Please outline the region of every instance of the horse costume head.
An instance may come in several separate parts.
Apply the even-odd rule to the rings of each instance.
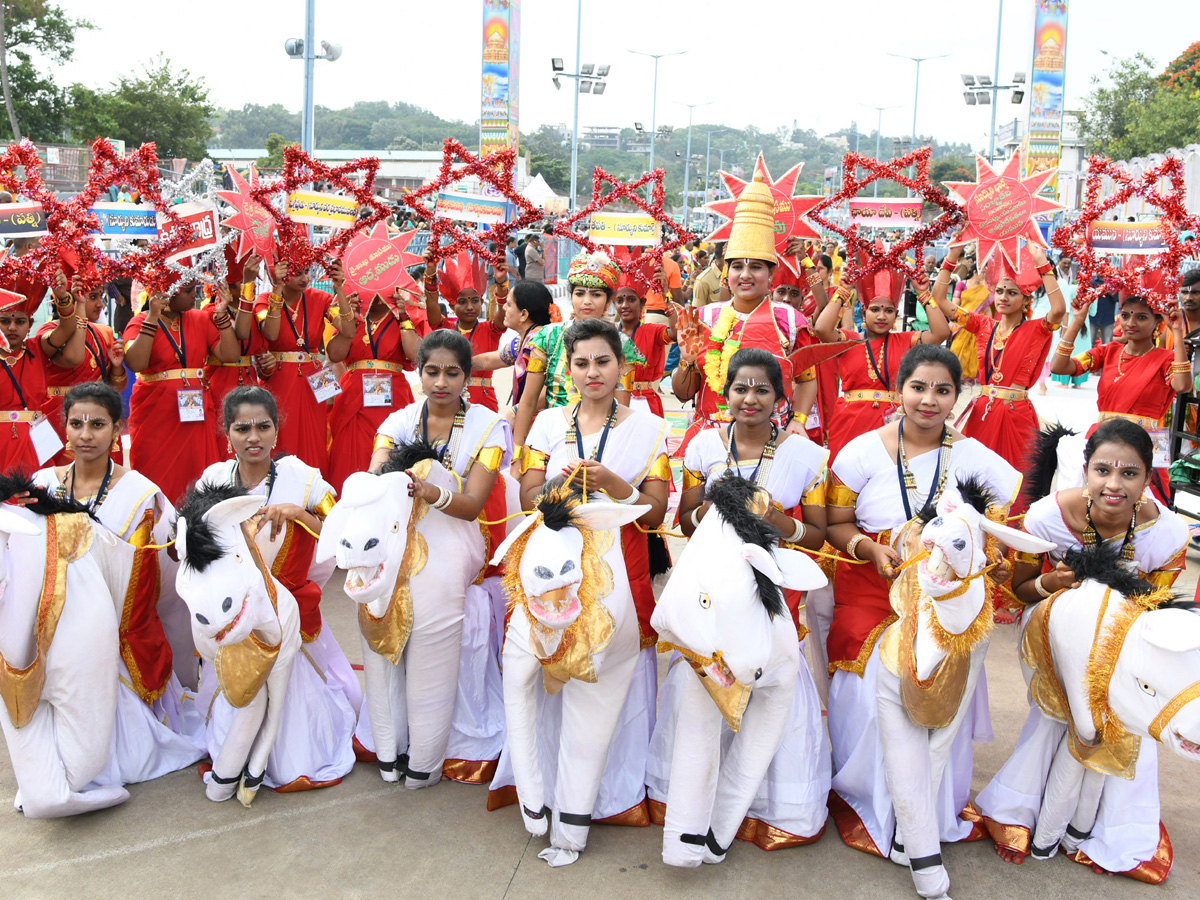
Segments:
[[[1091,636],[1079,652],[1089,652],[1086,686],[1090,708],[1104,723],[1103,736],[1111,742],[1123,730],[1154,738],[1185,759],[1200,760],[1200,697],[1200,617],[1193,612],[1194,602],[1175,600],[1167,589],[1156,589],[1122,565],[1117,549],[1102,543],[1092,548],[1066,553],[1065,560],[1082,583],[1078,591],[1107,590],[1109,609],[1116,607],[1092,648]],[[1074,592],[1069,592],[1056,601],[1061,604]]]
[[[579,620],[586,606],[599,601],[605,592],[583,582],[586,575],[598,576],[601,553],[599,534],[633,522],[650,509],[649,505],[616,503],[597,495],[586,499],[579,487],[561,478],[549,480],[535,502],[532,514],[507,536],[493,554],[492,565],[506,559],[505,590],[511,605],[524,607],[543,649],[551,654],[557,648],[564,632]]]
[[[265,497],[248,495],[244,488],[231,485],[197,485],[190,490],[178,512],[175,544],[180,563],[176,578],[176,588],[192,615],[192,628],[197,635],[212,640],[218,647],[236,645],[248,636],[254,625],[260,604],[270,602],[266,584],[270,576],[263,567],[252,537],[244,525],[264,505]]]
[[[957,489],[944,490],[932,515],[918,533],[920,545],[930,554],[918,564],[917,575],[923,594],[935,599],[942,598],[983,574],[988,564],[989,538],[1010,548],[1033,553],[1047,552],[1054,546],[988,516],[990,511],[1000,509],[991,493],[979,479],[968,476],[959,479]],[[998,560],[998,550],[992,549],[991,554]]]
[[[346,571],[345,592],[355,603],[368,604],[390,597],[397,580],[411,536],[410,526],[415,525],[414,516],[421,516],[430,509],[425,503],[415,503],[408,490],[412,481],[407,471],[411,469],[421,478],[428,478],[435,469],[441,471],[439,451],[427,441],[397,444],[378,473],[362,472],[353,474],[345,480],[339,500],[325,520],[315,554],[318,563],[335,557],[339,567]]]
[[[8,587],[11,568],[15,560],[9,559],[9,539],[11,535],[36,536],[43,531],[28,515],[22,515],[21,510],[43,517],[63,513],[89,513],[88,508],[82,504],[50,494],[45,488],[36,485],[26,476],[16,471],[0,475],[0,598]],[[23,506],[7,505],[9,500],[23,493],[28,498]]]
[[[828,583],[817,565],[803,553],[774,547],[778,536],[761,515],[761,491],[745,478],[729,475],[710,485],[704,498],[714,504],[690,538],[656,606],[651,622],[664,642],[684,652],[702,674],[724,689],[737,682],[750,686],[763,675],[772,653],[772,619],[788,615],[780,589],[812,590]]]

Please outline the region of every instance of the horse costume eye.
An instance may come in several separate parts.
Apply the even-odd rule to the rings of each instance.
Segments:
[[[392,533],[397,533],[399,529],[399,523],[397,520],[393,525],[391,529]]]
[[[944,523],[944,519],[940,516],[933,518],[929,523],[928,527],[936,528],[941,527]]]
[[[699,603],[702,609],[708,610],[711,606],[711,600],[708,594],[701,592],[699,595]]]
[[[760,679],[762,675],[762,668],[757,668],[754,677],[756,681]]]
[[[373,548],[378,545],[379,541],[375,538],[371,538],[366,542],[364,546],[364,550],[369,550]]]
[[[222,612],[229,612],[232,606],[233,602],[231,597],[226,597],[222,603]]]
[[[960,538],[952,541],[952,544],[955,550],[959,551],[963,551],[966,547],[966,541]]]
[[[205,625],[209,624],[209,620],[206,617],[199,613],[198,612],[195,616],[198,622]]]
[[[1151,697],[1156,697],[1156,689],[1141,679],[1135,677],[1139,688],[1146,694]]]
[[[573,571],[575,567],[575,564],[573,560],[567,560],[563,565],[560,571],[560,575],[564,575],[571,571]]]
[[[545,580],[549,580],[554,577],[554,573],[549,569],[543,566],[539,565],[534,568],[534,574],[540,579]]]
[[[241,558],[240,553],[235,553],[235,560],[238,564],[239,563],[241,562]]]

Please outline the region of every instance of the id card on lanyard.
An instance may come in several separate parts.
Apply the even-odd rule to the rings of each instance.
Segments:
[[[392,407],[392,374],[362,374],[363,407]]]

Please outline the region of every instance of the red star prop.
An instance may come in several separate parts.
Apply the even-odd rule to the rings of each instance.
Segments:
[[[777,181],[772,180],[761,151],[755,165],[755,175],[762,175],[762,181],[771,191],[775,206],[776,253],[783,264],[794,274],[798,274],[799,268],[794,258],[784,253],[789,239],[793,237],[819,239],[820,235],[802,217],[823,200],[821,196],[792,196],[804,163],[799,163],[791,168]],[[727,219],[704,240],[712,242],[727,241],[730,237],[737,200],[749,182],[723,170],[718,173],[733,197],[706,204],[706,208]]]
[[[668,239],[663,235],[657,244],[646,248],[638,259],[651,262],[638,264],[631,272],[644,291],[658,288],[652,280],[653,269],[661,265],[662,258],[688,241],[695,239],[695,235],[673,220],[665,211],[664,169],[657,169],[631,182],[622,182],[607,173],[599,166],[593,171],[593,194],[591,202],[567,218],[556,222],[553,229],[555,234],[574,241],[588,251],[593,253],[603,249],[587,236],[576,233],[573,229],[575,223],[621,199],[627,201],[670,231],[672,236]],[[640,191],[648,184],[652,185],[650,202],[645,200]],[[606,194],[602,192],[606,183],[612,189]]]
[[[37,247],[19,256],[9,251],[0,260],[0,286],[27,297],[26,312],[32,315],[44,293],[51,276],[56,254],[48,235],[39,240]],[[26,140],[9,146],[0,157],[0,171],[5,189],[41,205],[44,221],[56,208],[57,196],[46,188],[41,173],[41,161],[33,145]],[[22,167],[24,172],[23,177],[18,177],[17,172]]]
[[[350,243],[342,260],[347,290],[356,292],[365,302],[376,295],[387,297],[397,288],[416,290],[416,284],[406,267],[422,263],[422,257],[408,252],[407,248],[417,231],[411,230],[390,238],[385,224],[380,222],[368,233],[358,233]]]
[[[434,250],[434,262],[452,256],[465,249],[495,264],[504,262],[504,245],[509,234],[539,222],[543,217],[542,213],[513,188],[514,151],[509,147],[480,158],[472,155],[456,140],[448,137],[444,143],[443,158],[438,178],[405,196],[400,200],[425,221],[430,223],[431,238],[429,244]],[[481,184],[490,186],[521,213],[514,221],[493,225],[486,238],[495,243],[497,250],[491,251],[477,233],[462,230],[445,218],[441,218],[421,201],[430,196],[435,197],[444,188],[472,175],[479,179]],[[462,165],[454,169],[456,162]]]
[[[1018,243],[1021,238],[1047,247],[1034,216],[1062,209],[1062,205],[1038,194],[1057,173],[1052,169],[1021,179],[1020,151],[1015,153],[999,174],[980,156],[976,157],[977,182],[944,182],[965,204],[966,226],[951,244],[957,246],[978,240],[978,264],[983,265],[997,249],[1011,265],[1017,266]]]
[[[270,184],[261,184],[251,189],[250,198],[266,210],[275,223],[280,258],[286,261],[291,272],[307,271],[316,264],[327,270],[333,260],[339,258],[355,235],[384,221],[391,213],[390,209],[374,196],[374,179],[379,166],[378,157],[364,157],[336,167],[331,167],[313,159],[295,144],[284,149],[284,166],[281,179]],[[352,227],[338,229],[330,239],[316,246],[310,240],[307,226],[292,220],[282,209],[291,193],[315,182],[323,182],[328,189],[336,189],[354,198],[361,208],[370,210],[369,215],[359,218]],[[355,185],[348,176],[355,173],[362,173],[362,185]],[[283,201],[278,207],[274,201],[277,196]]]
[[[252,191],[259,187],[259,173],[252,163],[249,168],[250,180],[245,180],[231,165],[228,170],[235,189],[231,191],[218,191],[216,195],[235,209],[236,213],[223,221],[224,227],[236,229],[240,232],[235,258],[242,261],[251,251],[269,264],[273,256],[276,230],[275,222],[268,210],[251,198]]]
[[[889,267],[916,279],[923,245],[951,229],[963,220],[963,209],[942,193],[929,179],[931,148],[925,147],[885,162],[878,161],[855,152],[847,153],[843,161],[843,182],[840,190],[816,206],[809,214],[812,221],[843,238],[849,251],[843,274],[843,281],[855,282]],[[911,190],[915,196],[939,208],[941,212],[933,221],[913,230],[906,238],[885,251],[876,249],[872,240],[859,234],[859,225],[839,226],[825,216],[825,211],[857,195],[861,190],[879,179],[887,179]],[[900,170],[915,165],[915,177],[909,177]],[[860,180],[856,174],[859,168],[869,171],[868,177]],[[911,265],[905,258],[910,252],[914,261]],[[865,263],[854,262],[862,257]]]
[[[120,278],[136,279],[152,290],[171,291],[178,281],[178,274],[167,268],[166,261],[176,250],[191,241],[194,232],[164,202],[159,189],[160,177],[155,143],[145,143],[121,158],[107,139],[97,139],[92,143],[89,171],[83,190],[69,200],[59,204],[47,221],[51,239],[61,247],[60,253],[87,255],[82,261],[82,272],[96,268],[98,281],[105,282]],[[129,185],[166,220],[159,233],[170,231],[144,248],[127,250],[118,258],[104,258],[92,238],[100,226],[90,208],[111,186]]]
[[[1056,230],[1052,238],[1053,245],[1077,260],[1079,271],[1078,287],[1074,305],[1082,309],[1107,289],[1144,297],[1157,312],[1169,311],[1178,292],[1180,264],[1184,258],[1200,251],[1200,243],[1194,235],[1200,231],[1200,218],[1186,211],[1186,190],[1182,163],[1177,157],[1169,157],[1137,178],[1105,157],[1093,156],[1089,159],[1085,196],[1081,214],[1075,221]],[[1163,251],[1144,257],[1142,262],[1121,268],[1106,255],[1098,254],[1093,245],[1092,225],[1100,222],[1103,215],[1135,197],[1140,197],[1158,208],[1162,214],[1157,223],[1166,247]],[[1099,195],[1106,178],[1114,182],[1115,192],[1100,201]],[[1165,192],[1157,187],[1165,178],[1170,186]],[[1180,239],[1183,231],[1194,232],[1186,241]]]

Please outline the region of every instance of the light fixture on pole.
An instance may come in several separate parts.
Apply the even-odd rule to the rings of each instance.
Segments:
[[[656,130],[657,126],[656,121],[657,87],[658,65],[661,58],[678,55],[682,55],[688,51],[680,51],[671,53],[655,54],[640,51],[628,50],[633,54],[646,56],[654,59],[654,75],[652,93],[652,114],[649,171],[654,172],[655,145],[657,138]],[[648,185],[647,191],[652,190]]]
[[[866,108],[876,109],[877,113],[877,138],[875,154],[876,161],[880,161],[881,147],[881,134],[882,112],[886,110],[900,108],[897,106],[881,106],[865,104],[859,104]],[[878,178],[874,183],[874,197],[878,197]]]
[[[950,54],[941,54],[930,56],[918,57],[894,53],[890,53],[887,55],[913,61],[916,65],[916,72],[914,86],[914,101],[911,146],[916,147],[917,116],[919,96],[919,81],[921,62],[946,57]],[[912,197],[912,191],[908,190],[908,196]]]
[[[610,65],[580,64],[582,0],[577,1],[576,52],[576,73],[565,73],[563,58],[552,57],[553,82],[557,90],[561,88],[561,77],[575,80],[578,86],[574,92],[572,137],[571,142],[571,167],[569,209],[573,213],[576,207],[578,163],[579,107],[579,95],[583,93],[601,95],[605,92],[606,84],[603,79],[609,74]]]
[[[683,226],[686,230],[688,224],[689,197],[688,193],[691,162],[691,143],[693,111],[695,107],[709,105],[711,101],[700,103],[679,103],[689,108],[688,133],[686,149],[683,194]]]
[[[321,47],[324,52],[318,56],[315,52],[315,0],[306,0],[305,13],[305,37],[301,39],[286,39],[284,46],[285,51],[289,57],[304,61],[304,96],[301,114],[301,130],[300,143],[302,151],[311,155],[313,151],[314,135],[313,111],[314,107],[313,92],[314,67],[317,59],[334,61],[341,57],[342,45],[321,41]]]

